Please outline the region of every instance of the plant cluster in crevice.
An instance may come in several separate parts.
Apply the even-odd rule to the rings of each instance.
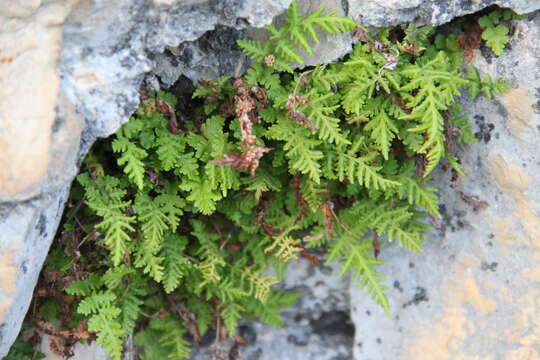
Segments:
[[[442,162],[448,163],[456,173],[462,174],[455,150],[460,143],[474,141],[471,125],[455,100],[466,88],[473,97],[481,93],[489,97],[506,89],[502,80],[481,79],[472,67],[466,76],[461,72],[464,41],[457,36],[437,34],[435,28],[410,26],[404,29],[381,29],[374,36],[350,19],[320,10],[305,17],[301,16],[294,0],[281,27],[267,26],[268,41],[239,40],[239,45],[254,63],[245,76],[201,81],[193,95],[201,104],[183,119],[177,118],[176,98],[166,91],[153,94],[142,91],[140,108],[113,138],[97,144],[85,160],[70,197],[61,232],[56,239],[39,282],[29,319],[35,328],[51,336],[54,352],[67,356],[74,341],[95,339],[114,360],[121,359],[125,337],[132,336],[140,359],[188,359],[191,345],[211,331],[217,342],[230,336],[235,344],[226,351],[214,346],[212,356],[235,358],[245,340],[235,334],[240,318],[257,319],[279,327],[281,308],[294,304],[300,294],[275,289],[291,261],[301,258],[314,262],[321,261],[311,249],[324,247],[327,262],[340,261],[342,274],[351,273],[353,281],[389,314],[384,275],[376,270],[383,244],[394,241],[412,251],[420,251],[427,224],[421,219],[440,216],[436,188],[429,185],[431,173]],[[336,63],[295,70],[293,66],[303,64],[298,48],[310,52],[320,30],[330,33],[350,32],[357,41],[351,54]]]

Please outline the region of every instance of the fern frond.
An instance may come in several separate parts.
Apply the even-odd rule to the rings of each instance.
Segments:
[[[424,239],[421,233],[407,231],[400,228],[395,228],[390,230],[387,234],[388,238],[390,241],[394,239],[399,243],[399,245],[404,247],[411,251],[416,252],[421,252]]]
[[[172,134],[167,130],[161,130],[156,132],[156,153],[161,164],[161,168],[167,172],[177,166],[180,166],[185,147],[185,141],[184,136]]]
[[[300,239],[291,236],[284,233],[272,239],[272,244],[264,249],[265,253],[272,252],[275,250],[274,256],[278,257],[281,261],[286,263],[292,260],[297,259],[297,255],[296,255],[299,250],[298,245],[300,243]]]
[[[262,303],[266,303],[271,291],[273,285],[277,284],[279,282],[277,278],[273,276],[264,276],[259,274],[251,269],[248,268],[242,271],[242,277],[249,285],[249,293]]]
[[[197,265],[197,268],[201,271],[204,280],[200,283],[198,287],[201,288],[209,284],[217,282],[221,279],[221,275],[218,269],[226,264],[222,257],[217,254],[217,252],[213,247],[208,244],[202,244],[197,254],[204,260]]]
[[[95,213],[103,219],[96,227],[99,230],[104,231],[105,235],[104,241],[107,246],[111,250],[113,263],[115,266],[119,265],[123,256],[131,251],[128,245],[131,241],[130,233],[135,231],[133,224],[135,221],[135,217],[125,215],[125,210],[130,206],[131,202],[122,200],[126,193],[126,191],[120,188],[118,179],[106,176],[100,177],[93,180],[86,174],[82,174],[77,177],[79,182],[84,188],[86,192],[86,203]]]
[[[322,205],[324,200],[324,195],[327,190],[326,190],[308,178],[309,177],[302,176],[300,183],[300,189],[302,196],[307,203],[310,208],[312,212],[318,211]]]
[[[227,329],[228,335],[232,337],[235,333],[238,325],[238,321],[243,317],[242,313],[245,309],[240,305],[235,303],[231,303],[226,306],[221,313],[221,316]]]
[[[237,43],[246,55],[247,55],[253,59],[258,62],[263,62],[266,55],[273,53],[272,52],[269,43],[265,42],[256,41],[248,40],[240,39],[242,40],[237,40]]]
[[[259,168],[256,173],[254,177],[250,177],[247,182],[246,190],[255,192],[255,199],[258,201],[264,192],[273,191],[277,191],[281,188],[281,184],[278,178],[277,178],[265,169]]]
[[[98,313],[102,307],[110,306],[117,297],[111,292],[96,292],[82,300],[79,304],[77,308],[77,312],[83,315],[88,315]]]
[[[109,356],[114,360],[120,360],[122,356],[123,346],[123,339],[127,334],[123,331],[120,323],[117,319],[121,311],[117,307],[110,306],[104,307],[96,314],[90,317],[87,324],[88,330],[96,333],[97,335],[96,341],[103,347]]]
[[[363,157],[357,157],[344,153],[332,153],[334,154],[329,154],[328,159],[332,164],[334,160],[335,162],[334,168],[337,173],[337,177],[340,181],[344,181],[347,178],[352,184],[357,183],[368,188],[380,189],[385,190],[392,187],[399,186],[399,182],[384,178],[380,173],[381,167],[377,166],[369,165],[369,160]]]
[[[437,189],[433,187],[425,186],[420,186],[419,179],[412,177],[411,173],[413,169],[414,164],[411,162],[407,167],[402,170],[402,175],[398,177],[398,181],[402,184],[397,190],[400,198],[406,195],[409,204],[413,204],[421,207],[427,210],[432,216],[441,216],[439,211]]]
[[[123,281],[125,277],[134,273],[134,269],[129,267],[122,263],[121,265],[109,268],[101,278],[102,282],[106,285],[109,290],[114,290],[123,285]]]
[[[162,256],[164,259],[164,273],[163,284],[165,292],[169,293],[175,290],[179,285],[182,278],[190,268],[194,267],[194,266],[189,259],[183,256],[183,252],[187,244],[187,238],[171,233],[169,233],[165,236],[162,251]]]
[[[217,193],[213,191],[211,183],[207,179],[203,180],[201,179],[198,181],[184,181],[180,186],[181,189],[189,193],[189,195],[185,198],[192,203],[203,215],[210,215],[215,211],[216,207],[216,202],[222,198],[221,194]]]
[[[178,320],[170,316],[161,319],[157,317],[152,318],[149,325],[151,329],[157,330],[159,334],[158,342],[162,346],[168,349],[167,359],[172,360],[183,360],[189,358],[191,350],[188,341],[184,339],[184,337],[186,330]]]
[[[389,153],[391,144],[397,133],[398,133],[398,129],[392,118],[387,113],[384,108],[381,108],[370,120],[365,126],[364,130],[369,131],[371,139],[378,145],[385,160],[388,160]]]
[[[282,327],[284,324],[281,318],[281,309],[285,307],[291,307],[300,297],[302,293],[296,292],[274,291],[270,294],[266,303],[264,304],[258,301],[252,301],[247,303],[246,306],[248,310],[258,317],[261,321],[276,327]]]
[[[70,295],[84,296],[88,296],[95,291],[97,291],[103,284],[102,277],[98,274],[90,274],[87,279],[81,280],[73,280],[65,290],[66,293]]]
[[[339,105],[329,106],[324,104],[335,95],[330,93],[322,96],[309,96],[310,100],[305,111],[306,115],[316,126],[319,139],[337,144],[350,144],[350,141],[341,133],[339,124],[340,120],[337,118],[329,115],[334,113],[337,108],[339,108]]]
[[[314,139],[310,138],[310,134],[309,130],[287,120],[282,120],[277,124],[273,125],[267,130],[266,137],[273,139],[286,141],[283,147],[289,162],[291,172],[300,172],[309,176],[315,183],[320,183],[321,169],[319,162],[324,156],[322,151],[313,149],[320,143]]]
[[[118,305],[121,310],[122,326],[123,333],[129,334],[133,332],[137,321],[140,317],[140,310],[143,304],[143,296],[147,295],[147,287],[146,282],[139,277],[131,281],[128,286],[123,292],[121,297],[119,298]]]
[[[112,148],[114,152],[121,153],[120,157],[118,157],[117,162],[119,166],[124,166],[124,172],[127,174],[129,179],[140,189],[142,189],[144,185],[144,176],[145,170],[143,160],[149,155],[146,151],[124,137],[120,131],[112,144]]]
[[[371,296],[376,303],[380,305],[387,314],[391,314],[388,299],[385,293],[387,287],[382,284],[385,278],[383,275],[375,270],[375,267],[384,263],[368,255],[372,250],[370,242],[359,242],[352,236],[346,234],[334,242],[331,246],[327,259],[328,263],[341,258],[341,270],[339,275],[342,276],[348,272],[353,273],[353,281],[358,283],[358,288],[365,288],[367,294]]]

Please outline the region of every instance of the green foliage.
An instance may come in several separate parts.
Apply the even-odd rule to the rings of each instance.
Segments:
[[[29,322],[25,321],[22,326],[21,332],[19,336],[13,344],[10,349],[7,355],[2,360],[39,360],[44,359],[46,355],[36,350],[34,345],[32,342],[33,338],[32,334],[27,333],[32,331],[32,327]]]
[[[191,339],[196,342],[210,330],[233,336],[241,318],[255,318],[275,326],[282,325],[280,309],[293,305],[300,295],[274,289],[291,260],[303,261],[299,254],[316,259],[309,249],[327,247],[326,262],[341,262],[341,275],[352,273],[352,280],[390,314],[384,275],[376,269],[383,262],[377,256],[386,243],[394,241],[410,251],[421,252],[424,232],[430,230],[423,217],[440,216],[437,189],[429,185],[432,172],[444,161],[461,173],[453,145],[474,140],[470,124],[455,101],[466,87],[473,98],[482,92],[487,98],[506,89],[503,81],[486,76],[482,81],[472,68],[466,78],[460,71],[462,51],[454,45],[456,37],[435,34],[435,28],[410,26],[398,34],[384,28],[375,36],[364,33],[350,55],[338,63],[293,72],[293,66],[302,64],[301,51],[312,53],[312,42],[319,42],[317,30],[333,34],[354,29],[354,21],[320,10],[302,17],[296,1],[292,2],[282,27],[268,26],[268,41],[239,40],[239,45],[255,62],[244,77],[203,81],[192,97],[203,99],[205,103],[173,130],[169,116],[177,101],[173,95],[161,91],[144,99],[134,116],[109,140],[94,149],[85,163],[88,170],[79,175],[72,200],[81,202],[65,221],[65,236],[53,250],[47,266],[65,277],[64,293],[113,360],[120,360],[125,336],[133,334],[135,344],[142,347],[141,359],[188,359]],[[39,307],[42,318],[52,320],[62,309],[48,301]],[[272,265],[276,276],[264,273]]]
[[[489,74],[486,75],[484,79],[481,79],[475,67],[469,66],[468,69],[468,77],[469,83],[468,92],[471,97],[476,98],[481,92],[487,99],[492,99],[494,94],[500,94],[504,93],[509,89],[506,83],[503,79],[499,78],[492,80]]]
[[[509,27],[501,23],[507,23],[511,20],[518,20],[526,18],[526,16],[518,15],[510,9],[503,9],[499,8],[492,11],[488,14],[479,18],[477,23],[483,28],[482,39],[486,41],[486,45],[490,47],[497,56],[501,55],[504,48],[509,40]]]
[[[245,53],[249,56],[256,62],[263,62],[268,66],[274,69],[293,73],[291,63],[304,64],[299,49],[303,50],[310,54],[314,53],[310,42],[319,43],[319,39],[317,33],[317,27],[327,33],[334,34],[349,31],[356,27],[356,23],[351,18],[336,16],[334,12],[325,13],[323,8],[305,17],[301,14],[297,0],[293,0],[289,8],[285,13],[286,19],[285,24],[278,29],[273,24],[269,25],[265,28],[268,34],[268,40],[264,41],[239,40],[238,43]]]

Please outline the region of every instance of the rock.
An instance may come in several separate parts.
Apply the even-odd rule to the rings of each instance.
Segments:
[[[256,322],[246,322],[239,328],[239,334],[249,342],[249,346],[241,348],[240,354],[243,358],[253,360],[290,359],[320,360],[341,359],[350,359],[352,355],[352,344],[354,336],[354,328],[350,318],[349,310],[348,277],[338,278],[340,267],[336,264],[326,266],[322,264],[313,265],[304,257],[290,264],[287,274],[281,286],[290,291],[301,291],[303,295],[295,306],[284,310],[282,317],[285,325],[281,328],[275,328],[268,325]],[[192,360],[203,360],[208,359],[209,346],[195,352]],[[231,344],[219,344],[225,349],[229,349]]]
[[[110,360],[110,357],[108,357],[103,348],[95,342],[90,343],[92,344],[86,345],[88,344],[77,343],[74,345],[73,350],[74,356],[69,359],[71,360]],[[47,335],[43,335],[39,350],[45,355],[45,359],[50,360],[63,360],[64,358],[53,353],[49,346],[49,338]]]
[[[540,3],[536,1],[514,0],[486,0],[482,1],[444,0],[440,1],[426,0],[348,0],[348,7],[350,11],[349,15],[362,24],[378,27],[387,26],[392,26],[414,22],[418,24],[426,25],[439,25],[448,22],[457,17],[477,12],[492,5],[497,5],[501,7],[511,8],[516,12],[520,14],[526,14],[540,9]]]
[[[261,40],[266,38],[266,32],[260,28],[250,27],[240,31],[229,27],[221,27],[207,33],[195,41],[185,42],[176,47],[168,47],[164,53],[154,54],[156,65],[153,71],[166,86],[171,86],[182,74],[195,82],[200,79],[215,78],[221,76],[232,76],[242,74],[248,67],[250,63],[248,58],[244,56],[235,41],[241,38],[248,38]],[[349,34],[327,34],[318,30],[319,44],[313,44],[313,55],[302,50],[301,53],[307,66],[335,61],[352,50],[352,40]],[[300,2],[300,11],[304,14],[309,14],[322,7],[329,11],[335,12],[338,16],[343,16],[347,13],[343,6],[344,2],[340,0],[309,0]],[[282,23],[284,16],[278,16],[273,22],[278,25]]]
[[[63,22],[70,10],[71,1],[49,1],[41,7],[34,2],[10,2],[0,7],[0,82],[0,165],[2,169],[0,173],[0,357],[4,356],[17,335],[31,299],[35,284],[60,219],[71,182],[77,171],[77,163],[82,120],[74,113],[73,105],[64,100],[57,71]]]
[[[478,142],[464,147],[460,155],[467,175],[452,184],[449,173],[439,173],[436,183],[441,190],[443,216],[441,227],[430,234],[423,253],[411,254],[394,245],[382,250],[382,256],[388,263],[380,269],[387,275],[393,316],[388,317],[360,292],[351,287],[352,317],[356,328],[354,358],[365,360],[419,359],[424,360],[457,359],[540,359],[538,344],[540,340],[540,268],[537,263],[540,258],[540,181],[538,177],[540,146],[540,92],[540,12],[527,21],[520,22],[509,48],[499,57],[485,58],[477,51],[473,63],[484,75],[499,76],[509,81],[511,88],[509,92],[493,100],[480,98],[475,101],[466,100],[463,107],[473,122]],[[463,200],[470,196],[476,196],[490,205],[484,209],[475,208],[474,204]]]
[[[12,0],[0,4],[0,155],[0,354],[5,355],[16,336],[29,304],[39,272],[58,225],[71,182],[84,155],[96,138],[109,136],[128,118],[138,105],[138,88],[145,75],[154,69],[167,82],[172,83],[180,74],[165,63],[171,56],[160,55],[167,49],[173,54],[191,52],[193,57],[179,62],[188,77],[195,78],[230,73],[238,68],[238,49],[233,46],[236,38],[245,34],[256,36],[255,28],[268,24],[289,5],[290,0],[121,0],[106,2],[67,0],[28,1]],[[539,57],[538,48],[531,39],[538,38],[538,15],[519,30],[513,41],[514,49],[499,58],[488,58],[482,68],[511,78],[514,90],[500,102],[507,113],[498,120],[488,110],[498,103],[482,102],[467,105],[489,120],[478,119],[480,130],[493,141],[502,141],[507,150],[487,147],[493,153],[471,147],[465,161],[474,166],[473,153],[489,160],[479,173],[461,181],[462,189],[484,195],[493,203],[495,194],[501,203],[485,211],[486,219],[479,214],[472,214],[468,223],[496,228],[503,243],[501,251],[516,251],[526,259],[531,254],[510,241],[512,233],[521,234],[524,249],[537,230],[535,201],[536,182],[530,157],[539,152],[531,141],[537,140],[538,110],[537,96],[538,79],[531,75]],[[301,3],[305,11],[323,6],[354,17],[365,24],[377,26],[409,22],[437,24],[496,3],[512,7],[519,12],[529,12],[540,8],[539,1],[511,0],[492,1],[362,0],[306,0]],[[530,260],[487,258],[472,260],[471,266],[488,267],[483,276],[498,274],[507,267],[524,276],[512,280],[531,291],[535,289],[535,271]],[[407,309],[434,303],[443,297],[427,284],[414,284],[414,277],[399,281],[410,300],[415,299]],[[309,63],[332,61],[348,51],[351,42],[345,37],[328,37],[318,50],[327,56],[310,59]],[[288,332],[289,343],[315,356],[322,347],[304,349],[308,336],[310,344],[324,344],[325,335],[320,335],[320,342],[311,334],[328,328],[311,325],[308,333],[301,329]],[[343,322],[344,308],[337,307],[308,321]],[[253,325],[257,330],[261,344],[271,344],[272,335],[268,329]],[[465,243],[462,248],[455,247],[456,263],[468,263],[460,258],[464,251],[484,251]],[[442,268],[441,262],[431,275],[443,283],[451,281]],[[528,182],[493,173],[520,169],[519,179],[529,178]],[[448,249],[438,249],[432,241],[426,250],[446,254]],[[484,189],[474,184],[491,178],[496,180]],[[520,312],[516,308],[496,302],[495,306]],[[385,256],[398,256],[398,250],[390,249]],[[529,350],[516,347],[514,352],[519,355]],[[489,222],[496,216],[501,217],[497,226]],[[528,328],[516,328],[513,337],[523,329],[523,337]],[[405,257],[400,255],[393,266],[398,266]],[[378,316],[376,326],[383,326],[384,320]],[[466,301],[470,295],[464,294],[457,298]],[[489,123],[493,123],[496,130],[490,133]],[[480,129],[482,121],[488,125],[486,130]],[[508,290],[512,296],[518,287]],[[494,313],[487,307],[486,316]],[[195,64],[196,58],[206,61]],[[296,311],[303,314],[302,305]],[[504,194],[495,193],[499,187]],[[525,264],[530,268],[525,275]]]

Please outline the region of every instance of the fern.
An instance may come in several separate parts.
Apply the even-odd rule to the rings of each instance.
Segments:
[[[140,148],[130,141],[120,132],[115,140],[112,144],[113,151],[122,154],[117,161],[119,166],[125,165],[124,171],[139,189],[142,189],[144,185],[144,164],[142,160],[146,158],[148,154],[145,150]]]
[[[238,325],[238,321],[243,317],[242,313],[246,310],[239,304],[232,303],[226,306],[222,313],[223,320],[227,329],[229,336],[234,336],[235,332]]]
[[[344,236],[340,241],[335,243],[330,249],[327,260],[329,262],[337,259],[343,257],[341,270],[339,275],[341,276],[348,272],[352,272],[353,276],[352,280],[358,283],[358,287],[365,287],[368,294],[372,297],[375,302],[381,306],[386,313],[390,314],[390,307],[385,292],[387,288],[381,284],[385,277],[375,270],[375,266],[382,264],[382,262],[371,257],[368,253],[372,250],[370,244],[365,242],[356,245],[353,237],[348,236]]]
[[[165,276],[163,280],[163,284],[165,292],[169,293],[175,290],[179,285],[182,278],[190,269],[193,265],[190,260],[182,255],[183,251],[187,244],[186,238],[170,233],[165,236],[165,241],[162,250],[162,256],[164,259],[164,272]]]
[[[88,174],[81,174],[77,178],[86,191],[86,200],[88,207],[104,220],[96,225],[96,228],[105,232],[104,242],[111,250],[113,264],[118,265],[125,254],[130,252],[130,248],[127,244],[132,240],[129,233],[135,231],[133,224],[135,220],[133,216],[127,216],[123,213],[130,205],[132,201],[123,201],[126,191],[120,188],[118,180],[113,177],[109,177],[105,176],[92,180]]]
[[[265,28],[269,36],[268,40],[263,42],[246,40],[239,40],[238,44],[244,51],[250,57],[257,62],[264,62],[275,69],[289,72],[293,71],[290,63],[295,62],[300,65],[305,64],[295,44],[309,53],[313,53],[313,49],[309,42],[309,38],[318,44],[319,40],[316,31],[316,26],[328,33],[339,33],[349,31],[356,27],[356,23],[352,19],[344,17],[338,17],[332,12],[325,14],[325,9],[320,9],[304,18],[300,13],[297,0],[293,0],[285,15],[286,19],[285,25],[278,29],[273,25],[269,25]],[[271,55],[271,60],[267,57]]]
[[[448,61],[443,52],[439,52],[434,59],[428,61],[422,65],[412,65],[402,71],[403,75],[410,79],[410,83],[402,87],[402,90],[409,91],[416,90],[417,94],[413,96],[406,94],[407,106],[413,109],[411,113],[399,117],[404,120],[415,120],[419,123],[409,131],[425,133],[426,140],[416,152],[427,153],[428,164],[424,173],[425,177],[432,171],[444,155],[444,119],[441,111],[447,110],[448,106],[454,101],[455,96],[460,95],[459,86],[468,84],[466,80],[455,71],[447,71]]]
[[[110,139],[94,149],[85,163],[87,171],[78,176],[70,203],[78,204],[64,217],[64,231],[53,248],[46,267],[49,274],[58,274],[71,283],[51,280],[47,285],[68,297],[57,303],[50,297],[36,299],[39,314],[52,321],[66,305],[70,313],[57,319],[59,326],[69,329],[85,325],[114,360],[120,359],[125,336],[132,335],[143,359],[187,359],[190,355],[190,339],[197,341],[211,330],[233,337],[242,318],[256,318],[275,326],[282,325],[281,308],[293,305],[300,295],[275,289],[291,260],[302,261],[311,254],[305,248],[326,250],[326,262],[341,262],[340,276],[351,272],[352,280],[389,314],[386,279],[377,269],[382,263],[378,255],[390,241],[414,252],[421,252],[424,233],[430,228],[424,216],[440,217],[438,190],[430,184],[430,175],[443,159],[463,177],[455,145],[475,140],[470,123],[455,101],[465,87],[472,97],[482,94],[489,98],[506,90],[504,82],[470,68],[466,78],[460,71],[463,53],[456,43],[457,35],[444,36],[431,27],[408,26],[402,32],[384,28],[374,35],[359,27],[353,35],[359,39],[351,53],[337,63],[293,71],[294,67],[303,64],[302,53],[312,52],[321,32],[336,34],[356,28],[354,21],[320,10],[306,16],[300,14],[297,2],[293,0],[281,27],[267,26],[267,41],[239,40],[239,44],[254,63],[244,77],[202,80],[192,97],[199,98],[190,117],[174,128],[175,97],[165,92],[149,93],[131,119]],[[503,10],[481,21],[487,29],[515,18]],[[267,268],[274,268],[275,276],[268,275]]]
[[[496,9],[488,14],[479,18],[477,23],[483,28],[482,39],[486,41],[486,45],[492,49],[496,56],[500,56],[504,48],[509,41],[508,33],[510,29],[506,26],[499,23],[502,21],[508,21],[514,19],[522,19],[527,16],[520,16],[516,14],[510,9]]]

